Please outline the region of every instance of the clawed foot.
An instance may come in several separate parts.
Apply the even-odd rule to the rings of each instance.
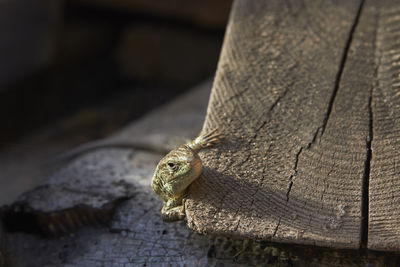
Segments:
[[[161,217],[163,221],[168,222],[173,222],[182,220],[185,218],[184,205],[180,206],[178,206],[173,208],[167,209],[166,210],[165,205],[161,211]]]

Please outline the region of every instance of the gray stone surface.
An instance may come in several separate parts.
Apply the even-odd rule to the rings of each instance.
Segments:
[[[152,176],[152,172],[160,158],[157,154],[127,150],[112,149],[110,148],[86,154],[78,158],[63,168],[54,175],[49,178],[45,183],[35,189],[20,196],[14,204],[16,206],[21,203],[23,205],[27,205],[35,211],[50,213],[54,211],[60,211],[80,205],[85,205],[93,208],[98,209],[119,199],[123,198],[132,197],[135,193],[135,188],[134,181],[140,183],[141,179],[147,179]]]

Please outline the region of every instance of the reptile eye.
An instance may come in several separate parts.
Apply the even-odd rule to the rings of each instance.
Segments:
[[[177,164],[172,162],[168,162],[167,165],[170,173],[174,173],[176,170],[177,172],[178,166]]]
[[[171,162],[168,162],[167,164],[170,168],[174,168],[175,166],[175,164]]]

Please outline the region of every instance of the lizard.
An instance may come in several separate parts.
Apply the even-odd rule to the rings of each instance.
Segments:
[[[190,184],[200,176],[202,172],[202,162],[198,154],[200,150],[211,147],[220,142],[223,137],[217,128],[204,134],[201,134],[192,141],[175,149],[170,152],[163,158],[160,161],[156,167],[153,178],[152,177],[151,188],[155,193],[164,203],[164,204],[161,210],[161,217],[163,221],[170,222],[181,220],[183,220],[185,216],[184,197]]]

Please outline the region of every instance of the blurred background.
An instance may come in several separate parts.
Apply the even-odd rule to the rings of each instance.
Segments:
[[[2,0],[0,4],[0,116],[1,123],[0,140],[0,205],[12,202],[18,195],[40,183],[48,175],[42,165],[51,157],[83,143],[110,135],[123,126],[189,89],[214,74],[230,9],[231,0],[165,0],[161,1],[153,0]]]

